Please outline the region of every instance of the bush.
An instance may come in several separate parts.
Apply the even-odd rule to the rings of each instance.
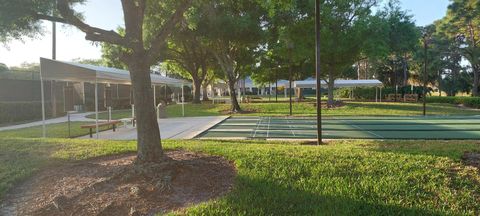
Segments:
[[[32,120],[37,120],[42,118],[42,106],[41,102],[0,102],[0,124],[10,123],[17,122]],[[50,106],[46,106],[46,112],[47,116],[51,116],[51,110]]]
[[[480,109],[480,97],[440,97],[436,96],[434,97],[428,97],[427,100],[428,102],[433,103],[441,103],[458,104],[462,104],[467,107],[475,108]]]
[[[354,99],[361,100],[375,100],[376,92],[375,93],[375,88],[371,87],[357,87],[359,88],[354,88]],[[334,96],[337,98],[350,98],[351,90],[351,88],[340,88],[335,90],[334,91]],[[406,94],[412,94],[412,90],[410,85],[405,87],[400,87],[398,90],[398,94],[401,94],[402,96]],[[382,94],[383,98],[390,94],[395,94],[395,88],[391,87],[387,87],[382,89]],[[418,94],[420,98],[422,98],[423,92],[423,88],[420,86],[415,86],[413,90],[413,94]],[[430,88],[427,89],[427,94],[430,94],[433,90]],[[379,91],[378,94],[380,93]]]
[[[375,100],[376,94],[376,90],[377,89],[373,88],[361,87],[363,88],[354,88],[354,99],[361,100]],[[334,91],[334,96],[337,98],[350,98],[351,90],[351,88],[340,88],[335,90]],[[386,88],[382,89],[382,95],[384,96],[389,94],[393,94],[395,92],[394,88]],[[378,97],[380,97],[380,93],[378,90]]]

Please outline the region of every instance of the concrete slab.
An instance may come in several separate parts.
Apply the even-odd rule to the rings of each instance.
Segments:
[[[213,116],[211,117],[195,117],[179,118],[159,119],[160,134],[162,139],[192,139],[201,133],[221,122],[230,116]],[[130,126],[126,127],[128,128],[120,127],[116,132],[110,131],[99,132],[99,139],[110,140],[137,140],[137,129]],[[88,135],[78,138],[81,139],[91,139]],[[94,139],[97,136],[94,134]]]

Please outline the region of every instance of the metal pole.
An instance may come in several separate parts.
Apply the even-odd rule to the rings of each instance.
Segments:
[[[96,79],[95,82],[95,108],[96,124],[95,122],[96,126],[96,138],[99,139],[99,127],[98,120],[99,116],[98,111],[98,84]]]
[[[71,125],[70,112],[67,112],[68,120],[68,138],[71,138]]]
[[[293,66],[292,56],[293,46],[291,41],[289,41],[287,45],[289,50],[289,64],[290,62],[289,69],[289,109],[290,115],[291,117],[293,113],[292,106],[292,81],[293,77],[292,72],[292,64]]]
[[[320,65],[321,61],[320,50],[321,49],[320,44],[320,38],[321,40],[320,31],[320,0],[316,0],[316,5],[315,9],[316,13],[316,22],[315,20],[316,26],[316,79],[316,97],[317,119],[317,145],[321,145],[322,143],[322,127],[321,122],[322,124],[321,113],[321,69]]]
[[[289,71],[290,69],[289,84],[289,113],[291,117],[292,115],[292,80],[291,69],[291,65],[290,67]]]
[[[427,84],[427,54],[428,56],[427,50],[428,48],[427,37],[425,34],[424,39],[424,52],[425,56],[424,61],[424,78],[423,95],[423,115],[426,116],[426,96],[427,90],[426,92]]]
[[[42,137],[45,138],[46,138],[46,124],[45,103],[44,88],[43,79],[42,70],[40,66],[40,81],[41,91],[42,109]]]
[[[278,102],[278,79],[276,76],[275,89],[275,101]]]
[[[154,103],[155,108],[157,106],[156,99],[156,87],[157,86],[153,85],[153,89]]]
[[[108,121],[110,122],[112,119],[112,108],[110,105],[108,108]]]
[[[182,95],[181,99],[182,103],[182,116],[185,117],[185,107],[184,92],[184,86],[182,83]]]
[[[52,59],[55,60],[56,60],[56,22],[52,22]]]

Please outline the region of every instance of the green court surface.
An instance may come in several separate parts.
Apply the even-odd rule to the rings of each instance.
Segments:
[[[322,134],[324,139],[436,139],[440,140],[463,139],[480,139],[480,116],[431,116],[425,117],[327,117],[322,120]],[[231,117],[201,134],[198,138],[209,139],[316,139],[316,118],[280,117]]]

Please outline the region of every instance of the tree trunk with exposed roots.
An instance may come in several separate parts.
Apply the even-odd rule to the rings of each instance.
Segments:
[[[137,162],[141,163],[158,162],[163,160],[163,152],[161,143],[159,126],[157,121],[151,85],[150,68],[148,64],[143,61],[144,58],[134,58],[133,61],[129,61],[128,67],[129,67],[134,96],[135,113],[137,124]]]

